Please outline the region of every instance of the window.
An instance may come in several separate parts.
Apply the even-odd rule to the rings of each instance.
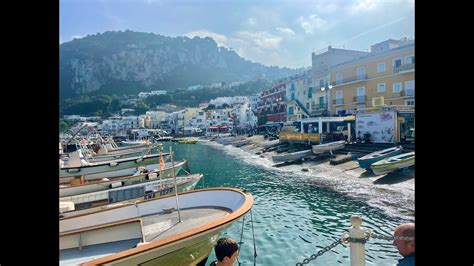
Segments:
[[[337,91],[336,94],[336,99],[342,99],[343,97],[343,92],[341,91]]]
[[[402,89],[402,83],[393,83],[393,85],[392,92],[395,93],[400,93]]]
[[[306,109],[310,109],[309,108],[310,105],[308,101],[306,104]]]
[[[336,83],[337,85],[342,84],[342,73],[337,73],[336,76]]]
[[[361,88],[357,88],[357,96],[365,96],[365,87],[359,87]]]
[[[402,58],[396,58],[398,59],[394,59],[393,62],[393,67],[400,67],[402,64]]]
[[[409,99],[411,100],[406,100],[405,103],[405,105],[414,106],[415,104],[415,100],[413,99]]]
[[[320,80],[319,84],[320,82],[320,88],[326,87],[325,86],[324,80]]]
[[[382,84],[378,84],[377,87],[377,92],[380,93],[384,93],[385,91],[385,83],[380,83]]]
[[[405,81],[405,96],[414,96],[414,92],[415,88],[414,80],[410,80],[412,81]]]
[[[385,72],[385,63],[379,63],[377,67],[378,71],[378,73]]]
[[[303,93],[303,95],[306,95],[306,90],[304,90]]]
[[[359,67],[357,70],[357,76],[358,80],[366,79],[365,78],[365,67]]]
[[[314,88],[310,87],[308,89],[308,98],[312,98],[313,89]]]
[[[312,83],[312,79],[308,79],[307,81],[308,85],[311,85]]]
[[[365,108],[365,104],[357,104],[357,108],[358,110],[363,109]]]
[[[414,64],[415,62],[415,56],[413,55],[409,55],[411,56],[406,56],[405,59],[405,64]]]
[[[289,115],[293,115],[294,113],[294,107],[289,107],[288,109],[288,113]]]

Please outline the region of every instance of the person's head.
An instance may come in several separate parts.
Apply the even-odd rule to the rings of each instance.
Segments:
[[[397,248],[400,254],[405,257],[415,252],[415,241],[413,240],[394,240],[393,243]],[[415,235],[415,224],[413,223],[409,223],[405,224],[402,224],[395,228],[394,232],[394,236],[397,237],[414,237]]]
[[[234,239],[226,237],[225,237],[218,239],[217,243],[215,247],[215,251],[216,257],[219,263],[219,265],[234,265],[237,261],[237,260],[239,253],[239,247],[237,243]]]

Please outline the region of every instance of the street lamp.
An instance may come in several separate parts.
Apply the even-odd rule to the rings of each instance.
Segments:
[[[329,111],[329,100],[328,93],[329,95],[329,90],[332,89],[332,85],[329,85],[326,80],[325,86],[320,90],[327,92],[326,93],[326,115],[328,115]]]

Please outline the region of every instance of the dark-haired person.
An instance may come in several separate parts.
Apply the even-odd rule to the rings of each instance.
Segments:
[[[223,237],[218,240],[216,245],[215,248],[215,254],[217,259],[218,260],[211,263],[210,266],[233,266],[237,261],[239,254],[239,247],[237,243],[234,239],[227,237]]]

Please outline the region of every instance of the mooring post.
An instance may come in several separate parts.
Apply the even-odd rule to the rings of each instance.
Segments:
[[[352,226],[349,230],[349,236],[351,240],[350,244],[350,256],[351,266],[365,266],[365,245],[362,241],[365,237],[365,230],[361,227],[362,221],[362,216],[354,215],[350,217],[350,222]],[[352,241],[357,238],[356,242]]]

